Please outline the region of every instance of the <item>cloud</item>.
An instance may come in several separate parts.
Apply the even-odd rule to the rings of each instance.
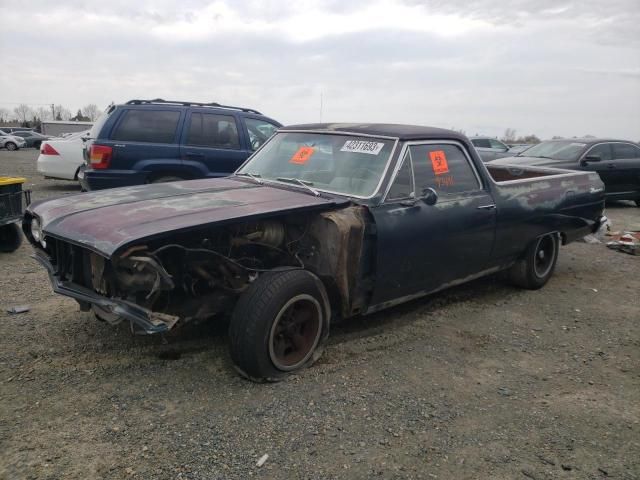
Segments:
[[[385,0],[342,2],[338,1],[302,0],[290,5],[277,1],[125,1],[99,2],[61,0],[55,3],[33,1],[28,29],[16,9],[6,9],[0,40],[3,62],[14,66],[0,80],[0,106],[12,106],[7,102],[62,103],[74,111],[84,104],[157,97],[238,104],[256,108],[285,123],[318,121],[322,93],[324,121],[386,121],[462,128],[470,134],[502,134],[507,127],[542,136],[596,134],[637,139],[640,125],[636,106],[640,104],[640,43],[636,33],[640,15],[640,4],[635,0],[585,1],[517,0],[506,5],[496,0],[401,1]]]

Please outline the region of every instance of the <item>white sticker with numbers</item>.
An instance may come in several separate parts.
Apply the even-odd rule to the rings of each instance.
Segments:
[[[384,143],[376,142],[372,141],[352,140],[348,140],[339,151],[348,152],[361,153],[374,155],[378,155],[384,146]]]

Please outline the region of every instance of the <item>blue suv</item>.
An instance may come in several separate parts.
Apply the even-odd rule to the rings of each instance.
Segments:
[[[153,100],[132,100],[123,105],[113,105],[95,122],[85,146],[85,164],[77,175],[84,190],[94,190],[142,184],[190,179],[227,176],[234,171],[282,125],[278,122],[265,116],[256,110],[210,103],[179,102],[157,99]]]

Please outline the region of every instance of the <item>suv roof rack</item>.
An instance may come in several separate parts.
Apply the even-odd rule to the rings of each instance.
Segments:
[[[230,109],[251,113],[262,115],[259,111],[252,109],[232,106],[220,104],[216,102],[205,103],[185,101],[174,101],[157,98],[150,100],[134,99],[125,103],[128,105],[157,104],[169,104],[187,106],[193,106],[212,107]]]

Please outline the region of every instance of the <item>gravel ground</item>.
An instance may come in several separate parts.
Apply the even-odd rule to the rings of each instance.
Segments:
[[[74,301],[52,294],[45,272],[30,257],[30,246],[24,245],[14,254],[0,254],[0,478],[15,479],[105,478],[110,479],[344,478],[537,479],[640,479],[640,258],[609,250],[605,246],[576,243],[562,249],[556,273],[547,286],[539,291],[517,290],[493,276],[368,317],[359,318],[334,328],[325,354],[317,365],[278,384],[258,385],[240,379],[231,368],[224,329],[214,326],[185,329],[170,337],[131,337],[126,327],[110,327],[79,311]],[[26,176],[36,199],[68,194],[80,190],[71,182],[44,180],[35,171],[36,151],[0,152],[1,174]],[[615,229],[640,228],[640,210],[622,201],[606,208]],[[28,303],[30,312],[17,315],[6,315],[7,307]],[[269,457],[262,467],[255,464],[266,453]]]

